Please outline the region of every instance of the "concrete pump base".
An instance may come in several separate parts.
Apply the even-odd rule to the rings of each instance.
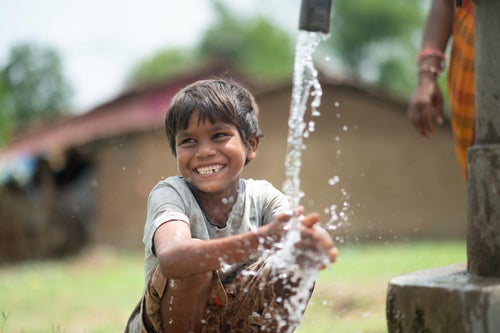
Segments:
[[[480,277],[467,273],[466,264],[456,264],[438,268],[419,271],[393,278],[389,283],[387,296],[386,311],[388,327],[388,332],[393,333],[415,332],[422,333],[448,333],[492,333],[500,331],[500,279]]]

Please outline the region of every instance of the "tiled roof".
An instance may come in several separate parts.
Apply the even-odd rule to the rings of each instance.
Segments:
[[[218,68],[211,67],[195,73],[178,77],[165,83],[138,88],[126,92],[110,101],[82,114],[63,118],[40,126],[33,130],[24,132],[19,135],[6,146],[0,149],[0,164],[17,156],[28,155],[42,155],[54,152],[60,152],[94,141],[119,135],[144,131],[156,127],[162,126],[164,121],[164,113],[175,93],[188,84],[196,80],[220,75]]]

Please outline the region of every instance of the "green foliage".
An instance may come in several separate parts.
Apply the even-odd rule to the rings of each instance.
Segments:
[[[1,71],[0,90],[0,107],[3,115],[0,119],[0,130],[3,135],[10,126],[23,123],[37,117],[59,114],[69,103],[71,91],[62,74],[62,67],[60,58],[55,50],[35,45],[22,44],[12,48],[7,63]]]
[[[214,5],[218,18],[217,23],[206,31],[199,46],[199,53],[202,57],[218,59],[222,61],[231,63],[244,73],[266,79],[278,79],[290,77],[293,70],[293,43],[287,32],[274,25],[265,18],[260,16],[245,20],[231,12],[219,1],[215,1]]]
[[[129,84],[138,85],[153,83],[157,83],[190,69],[194,66],[196,66],[196,58],[191,50],[187,49],[176,48],[174,49],[169,49],[161,50],[149,58],[142,61],[134,67],[128,79]]]
[[[12,116],[12,112],[8,112],[7,110],[13,110],[13,102],[11,94],[7,88],[2,76],[0,76],[0,146],[4,145],[7,141],[10,135],[12,129],[13,123]]]
[[[271,79],[279,79],[291,77],[293,69],[293,44],[291,38],[287,32],[275,26],[262,16],[244,19],[232,12],[219,1],[214,1],[214,8],[217,15],[217,19],[213,26],[206,30],[198,46],[193,49],[166,49],[141,62],[134,68],[129,76],[128,85],[136,85],[160,82],[178,74],[210,62],[223,63],[231,70],[230,66],[254,78]]]
[[[416,37],[423,27],[424,14],[424,7],[421,2],[407,1],[377,0],[335,0],[332,7],[331,37],[326,43],[325,48],[336,54],[349,73],[356,78],[373,83],[400,93],[408,93],[414,81],[415,73],[413,69],[419,41]]]
[[[39,117],[59,114],[69,103],[71,91],[62,74],[62,68],[60,58],[55,50],[25,43],[12,48],[6,65],[0,69],[0,145],[4,145],[7,141],[13,128]]]

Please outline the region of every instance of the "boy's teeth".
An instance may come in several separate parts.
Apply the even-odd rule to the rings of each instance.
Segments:
[[[217,172],[218,171],[221,169],[222,169],[222,165],[215,165],[213,166],[197,168],[197,172],[202,175],[204,175]]]

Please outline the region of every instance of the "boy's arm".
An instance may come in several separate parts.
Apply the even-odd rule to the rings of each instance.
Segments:
[[[168,278],[182,278],[190,275],[202,273],[219,269],[223,261],[229,264],[244,262],[261,254],[264,249],[269,249],[285,235],[287,223],[291,216],[283,212],[273,221],[261,227],[255,232],[248,232],[227,237],[208,240],[192,239],[189,227],[184,221],[170,221],[159,227],[154,236],[155,247],[161,271]],[[330,237],[323,229],[315,227],[319,220],[319,214],[310,214],[301,221],[301,240],[298,246],[309,251],[317,251],[326,253],[330,262],[335,262],[337,251]]]
[[[168,278],[181,278],[191,275],[216,270],[220,268],[222,262],[231,263],[244,262],[261,254],[265,248],[269,248],[285,234],[285,224],[291,217],[286,214],[280,214],[275,221],[259,228],[256,232],[248,232],[227,237],[207,240],[192,239],[189,225],[182,221],[170,221],[161,225],[154,234],[154,241],[156,253],[162,273]]]

